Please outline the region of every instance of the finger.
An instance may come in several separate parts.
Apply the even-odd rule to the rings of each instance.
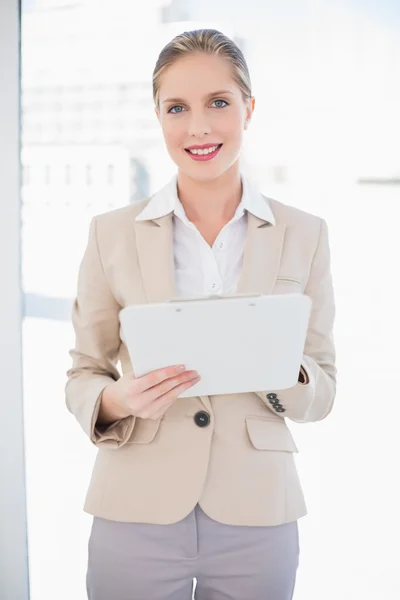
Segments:
[[[158,399],[173,391],[176,387],[187,382],[191,382],[194,378],[198,377],[198,373],[195,371],[186,371],[180,375],[167,379],[163,381],[157,385],[147,390],[141,394],[141,399],[146,403],[153,402]]]
[[[167,394],[159,398],[149,405],[146,411],[146,408],[144,414],[149,416],[147,418],[151,418],[152,420],[156,420],[165,414],[172,405],[177,400],[179,395],[199,381],[201,377],[199,377],[194,380],[177,386]],[[146,418],[145,416],[141,418]]]
[[[178,375],[184,373],[186,369],[184,365],[174,365],[176,366],[167,367],[160,369],[155,370],[143,376],[136,379],[135,384],[136,392],[141,393],[153,387],[170,378]]]
[[[160,397],[165,395],[175,387],[180,384],[193,379],[198,373],[194,371],[186,371],[179,375],[163,380],[162,382],[139,393],[135,389],[134,393],[137,397],[137,405],[139,409],[144,408],[148,404]]]
[[[167,410],[171,404],[173,404],[180,394],[187,389],[193,386],[200,380],[200,376],[198,376],[193,379],[182,383],[174,387],[170,391],[159,397],[151,403],[147,405],[139,415],[143,418],[157,418]]]

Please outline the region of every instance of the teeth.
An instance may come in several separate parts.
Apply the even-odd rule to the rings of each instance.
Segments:
[[[188,151],[191,153],[197,155],[205,155],[214,152],[218,147],[219,146],[215,146],[205,149],[192,149]]]

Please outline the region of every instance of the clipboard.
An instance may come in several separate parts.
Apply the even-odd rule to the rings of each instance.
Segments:
[[[201,377],[199,382],[181,394],[180,398],[194,396],[227,394],[286,389],[296,385],[304,350],[312,304],[311,298],[302,293],[276,295],[240,294],[193,298],[174,298],[167,302],[127,306],[120,311],[121,336],[127,347],[135,376],[140,377],[153,370],[177,364],[184,364],[188,370],[197,370]]]

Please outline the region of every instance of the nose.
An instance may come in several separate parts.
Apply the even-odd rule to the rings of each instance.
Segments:
[[[194,113],[193,110],[190,116],[188,126],[188,135],[194,137],[202,138],[203,137],[211,132],[211,128],[209,124],[206,119],[205,115],[202,113]]]

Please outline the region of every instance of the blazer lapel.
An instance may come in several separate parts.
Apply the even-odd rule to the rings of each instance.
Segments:
[[[165,302],[175,296],[174,267],[173,247],[172,214],[170,214],[157,219],[135,222],[136,232],[136,241],[140,267],[146,296],[149,303]]]
[[[245,245],[242,269],[237,291],[239,293],[253,293],[268,294],[272,293],[277,276],[279,271],[286,228],[286,224],[280,224],[272,225],[248,212],[248,227]]]

